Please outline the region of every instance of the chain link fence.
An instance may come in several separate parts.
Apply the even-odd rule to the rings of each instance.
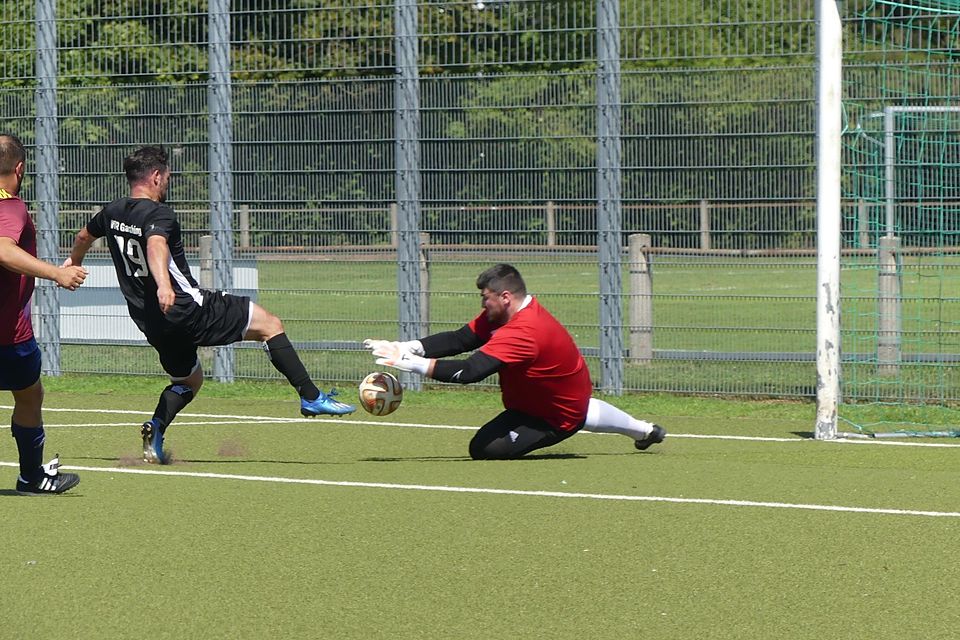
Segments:
[[[530,290],[569,328],[588,359],[597,387],[609,392],[646,391],[798,397],[813,395],[815,382],[815,21],[813,0],[709,3],[698,0],[499,0],[458,2],[274,0],[182,0],[164,5],[146,1],[42,0],[8,4],[0,28],[0,124],[29,143],[29,175],[24,192],[47,239],[40,253],[49,260],[64,258],[76,231],[103,204],[126,193],[121,159],[138,145],[161,144],[170,149],[174,173],[169,201],[180,216],[193,263],[208,283],[227,283],[280,316],[316,379],[353,384],[374,366],[359,344],[365,337],[404,338],[457,328],[480,311],[475,276],[493,262],[510,261],[524,274]],[[128,319],[102,246],[90,254],[94,274],[77,294],[40,286],[35,304],[47,372],[158,373],[158,364]],[[203,363],[221,379],[277,377],[255,344],[243,344]],[[864,1],[850,0],[843,8],[854,52]],[[844,246],[857,247],[865,231],[850,222]]]

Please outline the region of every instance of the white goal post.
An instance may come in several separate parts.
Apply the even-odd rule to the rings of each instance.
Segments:
[[[843,54],[842,25],[837,0],[817,0],[816,166],[817,174],[817,298],[816,363],[817,369],[815,438],[823,441],[853,434],[838,434],[838,411],[841,400],[841,336],[840,313],[842,130],[842,58]],[[883,265],[896,264],[896,255],[902,239],[897,237],[896,202],[898,135],[901,131],[903,117],[913,114],[960,113],[960,107],[943,105],[889,105],[865,117],[883,120],[883,189],[884,219],[882,223],[883,237],[879,238],[877,260],[880,276],[888,275]],[[902,300],[899,284],[883,279],[878,288],[878,332],[877,357],[878,366],[897,367],[900,360]]]
[[[816,0],[817,41],[816,139],[817,203],[817,284],[816,305],[817,309],[816,352],[817,377],[816,394],[817,409],[814,435],[816,439],[835,439],[837,435],[838,408],[840,397],[840,265],[841,201],[842,71],[842,25],[836,0]]]

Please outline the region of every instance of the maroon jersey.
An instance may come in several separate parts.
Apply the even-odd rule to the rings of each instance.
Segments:
[[[585,420],[592,387],[589,370],[578,348],[569,333],[535,298],[520,310],[503,326],[493,326],[483,312],[468,325],[483,343],[480,351],[504,363],[498,373],[504,407],[542,418],[556,428],[565,431],[576,429]]]
[[[33,337],[31,318],[31,299],[35,285],[35,279],[30,276],[22,275],[0,267],[0,345],[6,346],[21,343]],[[26,205],[20,198],[0,189],[0,236],[12,238],[19,247],[36,258],[36,229],[27,211]]]

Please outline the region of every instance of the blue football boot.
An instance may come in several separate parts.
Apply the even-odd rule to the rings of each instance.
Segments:
[[[163,448],[164,434],[152,419],[142,424],[141,432],[143,443],[143,459],[146,463],[163,465],[169,463],[169,457],[164,453]]]
[[[313,417],[319,415],[344,415],[352,413],[356,410],[355,406],[334,400],[333,396],[337,395],[337,391],[332,388],[328,395],[320,391],[318,398],[312,401],[301,398],[301,414],[306,417]]]

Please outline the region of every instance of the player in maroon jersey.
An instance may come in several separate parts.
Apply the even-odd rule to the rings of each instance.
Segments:
[[[634,440],[636,449],[643,450],[663,440],[667,432],[660,426],[636,419],[604,401],[591,397],[592,385],[588,368],[570,333],[528,292],[520,274],[512,265],[498,264],[481,273],[477,280],[483,307],[482,313],[458,330],[436,334],[412,341],[403,342],[369,339],[364,342],[381,364],[416,373],[444,382],[470,383],[479,381],[495,373],[499,374],[504,411],[480,428],[471,441],[469,451],[473,459],[504,459],[520,457],[531,451],[557,444],[581,430],[624,434]],[[459,360],[442,359],[474,350],[468,358]]]
[[[18,447],[20,471],[16,484],[16,491],[23,494],[54,494],[63,493],[79,483],[79,476],[71,473],[59,473],[59,455],[47,465],[42,463],[45,434],[42,421],[43,389],[41,379],[41,354],[33,333],[31,318],[31,300],[37,276],[54,281],[60,286],[72,291],[81,285],[87,274],[85,269],[76,266],[58,267],[37,259],[36,229],[19,194],[25,171],[26,153],[22,143],[14,134],[0,134],[0,389],[11,391],[15,400],[10,429]]]

